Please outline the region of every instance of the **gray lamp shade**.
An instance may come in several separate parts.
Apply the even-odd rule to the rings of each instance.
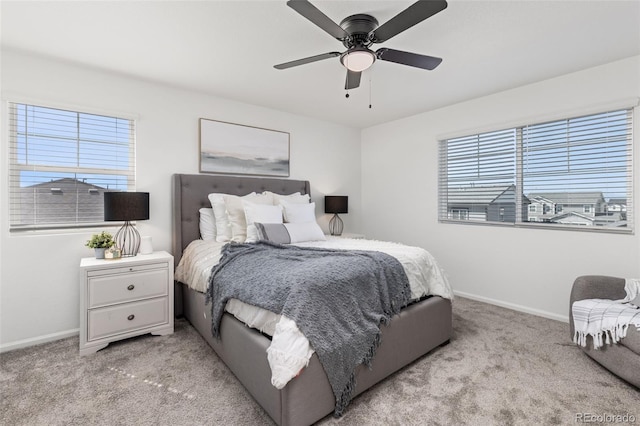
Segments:
[[[149,192],[104,192],[104,221],[124,221],[145,220],[149,219]]]
[[[348,213],[348,196],[325,196],[325,213],[331,213],[335,214],[342,213]]]

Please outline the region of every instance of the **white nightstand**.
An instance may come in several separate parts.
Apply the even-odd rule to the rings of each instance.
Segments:
[[[174,295],[173,256],[167,252],[161,251],[152,254],[109,260],[90,258],[82,258],[80,265],[80,337],[79,344],[80,356],[95,352],[105,347],[111,342],[138,335],[149,333],[156,335],[164,335],[174,333]]]

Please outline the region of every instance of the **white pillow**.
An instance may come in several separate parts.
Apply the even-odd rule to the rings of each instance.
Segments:
[[[264,223],[283,223],[283,219],[282,206],[267,205],[257,204],[243,200],[242,204],[243,204],[247,226],[246,242],[256,242],[259,238],[257,230],[254,224],[255,222]]]
[[[200,208],[199,211],[199,225],[201,238],[204,240],[215,240],[216,236],[216,231],[214,215],[212,208]]]
[[[307,194],[302,195],[300,192],[293,193],[288,195],[282,195],[266,191],[265,190],[265,194],[270,194],[273,198],[273,204],[277,205],[285,203],[294,204],[304,204],[309,203],[311,197]]]
[[[255,204],[272,205],[274,199],[268,194],[256,194],[255,192],[241,197],[233,195],[224,195],[224,200],[231,230],[231,241],[238,242],[244,242],[247,235],[247,225],[243,203],[243,200],[251,202]]]
[[[322,230],[315,220],[310,222],[305,222],[287,223],[286,227],[291,238],[291,242],[294,243],[309,241],[324,241],[326,238]]]
[[[285,222],[290,223],[316,222],[315,211],[315,201],[314,203],[300,204],[295,204],[283,203],[283,210]]]
[[[216,228],[216,242],[227,242],[231,240],[232,236],[232,232],[230,222],[225,203],[224,196],[229,194],[219,193],[212,193],[207,196],[210,202],[213,210]],[[248,195],[257,194],[254,192]]]
[[[260,198],[261,202],[259,203],[264,204],[268,204],[275,205],[274,198],[274,194],[268,191],[264,191],[264,192],[257,194],[256,195]]]

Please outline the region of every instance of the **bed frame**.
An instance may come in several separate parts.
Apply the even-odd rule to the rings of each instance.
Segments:
[[[248,327],[229,314],[225,314],[221,322],[221,340],[214,339],[211,334],[210,306],[204,306],[204,294],[192,290],[180,283],[176,283],[176,315],[182,314],[198,331],[254,398],[279,426],[310,425],[334,411],[335,401],[330,385],[316,354],[313,355],[308,365],[299,376],[293,379],[280,391],[271,385],[271,372],[267,361],[266,350],[270,344],[270,339],[256,330]],[[393,318],[389,326],[382,326],[382,341],[373,360],[371,369],[359,366],[356,377],[357,384],[354,397],[386,377],[437,347],[448,342],[452,335],[452,313],[450,300],[435,296],[409,306]],[[186,246],[192,241],[199,238],[199,208],[210,207],[207,195],[213,192],[244,195],[253,191],[261,192],[266,190],[282,194],[289,194],[295,192],[310,193],[309,182],[289,179],[257,178],[226,176],[174,174],[173,179],[173,254],[177,265]]]

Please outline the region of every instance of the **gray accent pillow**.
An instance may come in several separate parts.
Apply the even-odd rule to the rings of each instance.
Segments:
[[[287,244],[291,243],[291,238],[289,233],[287,229],[284,224],[270,223],[253,223],[256,227],[258,232],[258,236],[259,240],[265,240],[280,244]]]

